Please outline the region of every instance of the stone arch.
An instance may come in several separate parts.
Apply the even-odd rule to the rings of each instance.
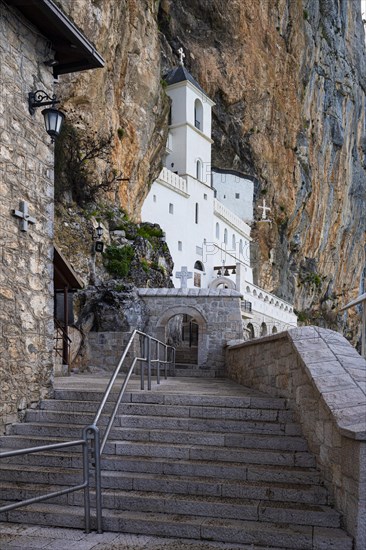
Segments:
[[[251,291],[250,292],[250,287],[248,286],[246,287],[246,291],[249,295]]]
[[[200,260],[196,260],[194,265],[194,269],[204,272],[204,268],[203,264]]]
[[[272,334],[274,334],[278,333],[277,327],[274,325],[272,329]]]
[[[156,338],[164,342],[166,341],[166,328],[169,320],[176,315],[182,315],[186,314],[192,317],[196,322],[198,326],[198,356],[197,361],[199,366],[207,364],[208,353],[209,347],[207,325],[207,321],[200,311],[196,308],[191,306],[178,305],[166,309],[159,318],[156,325]]]
[[[222,276],[215,279],[209,284],[209,288],[214,289],[222,287],[234,290],[236,290],[236,284],[230,279]]]

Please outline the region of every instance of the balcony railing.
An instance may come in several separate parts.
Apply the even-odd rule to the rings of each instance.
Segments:
[[[188,189],[186,180],[181,177],[173,172],[164,167],[161,172],[158,179],[169,186],[184,193],[188,193]]]

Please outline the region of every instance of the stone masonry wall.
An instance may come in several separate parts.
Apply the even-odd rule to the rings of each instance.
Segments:
[[[53,337],[53,272],[52,268],[53,206],[53,155],[50,139],[45,130],[41,108],[31,117],[28,110],[28,92],[42,89],[51,94],[53,78],[51,72],[43,63],[51,55],[49,44],[30,23],[19,14],[16,9],[10,8],[0,0],[0,235],[0,434],[6,425],[16,420],[25,408],[34,404],[47,393],[51,378]],[[20,200],[29,202],[29,214],[37,219],[35,225],[30,225],[28,232],[20,232],[20,221],[11,214],[13,209],[19,210]]]
[[[316,456],[318,465],[323,473],[325,481],[333,496],[336,508],[343,513],[344,526],[355,539],[355,549],[360,550],[366,548],[366,362],[341,335],[329,330],[312,327],[306,327],[228,347],[226,367],[228,377],[244,385],[256,388],[271,395],[286,398],[295,411],[311,450]]]
[[[193,317],[198,325],[198,366],[203,369],[210,370],[214,376],[223,376],[225,357],[224,346],[231,340],[243,340],[243,335],[241,313],[240,307],[241,301],[241,296],[239,292],[227,289],[214,290],[210,289],[177,289],[139,289],[139,294],[147,307],[148,321],[145,332],[164,342],[166,341],[166,327],[169,320],[177,314],[187,314]]]

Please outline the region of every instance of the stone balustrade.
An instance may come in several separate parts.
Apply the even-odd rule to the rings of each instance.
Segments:
[[[164,167],[161,172],[158,178],[158,181],[163,183],[174,189],[186,194],[188,193],[187,181],[178,175]]]
[[[322,471],[325,482],[333,497],[335,506],[343,514],[344,526],[355,539],[355,550],[366,549],[366,362],[342,335],[332,331],[315,327],[304,327],[294,329],[274,335],[229,346],[226,352],[226,375],[237,382],[262,391],[273,396],[287,398],[290,408],[294,409],[310,448],[316,457],[318,466]]]
[[[236,229],[237,229],[244,235],[250,238],[250,233],[251,229],[249,225],[245,223],[245,222],[216,199],[214,199],[214,213],[218,216],[222,218],[225,222],[229,224]]]
[[[297,317],[294,312],[293,305],[266,291],[251,283],[245,282],[244,288],[242,290],[243,296],[245,300],[251,302],[253,311],[255,311],[259,313],[279,320],[291,326],[297,326]]]

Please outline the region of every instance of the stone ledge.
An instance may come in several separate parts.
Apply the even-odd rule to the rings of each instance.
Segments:
[[[283,340],[289,340],[313,386],[334,418],[338,428],[345,437],[360,440],[366,440],[366,362],[341,334],[329,330],[316,327],[303,327],[264,337],[228,346],[228,350],[250,347]],[[327,378],[332,386],[327,388]]]

